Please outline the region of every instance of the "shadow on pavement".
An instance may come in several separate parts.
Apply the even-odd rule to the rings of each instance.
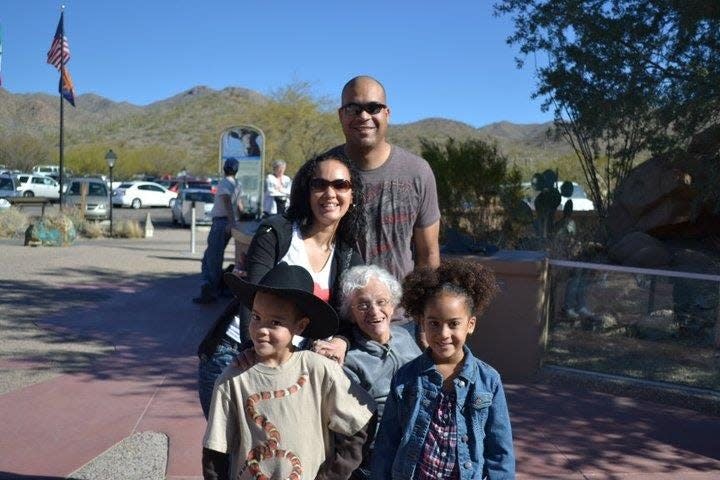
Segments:
[[[574,388],[570,385],[531,385],[508,385],[508,399],[515,437],[523,455],[533,459],[540,459],[559,468],[588,474],[599,473],[606,479],[623,479],[627,473],[640,471],[672,473],[676,471],[680,479],[686,471],[713,472],[720,468],[720,452],[717,448],[717,432],[720,427],[720,418],[710,417],[687,410]],[[517,464],[523,464],[520,457]]]
[[[64,277],[65,285],[10,280],[4,284],[0,296],[0,318],[7,327],[1,336],[10,344],[23,345],[29,341],[37,346],[26,351],[10,352],[10,364],[27,368],[48,362],[63,372],[85,371],[91,378],[120,380],[156,376],[163,379],[163,385],[196,389],[195,373],[177,367],[180,360],[195,356],[196,347],[228,299],[209,306],[199,306],[190,302],[199,285],[198,275],[143,275],[121,276],[118,272],[99,269],[76,271],[69,269],[47,272],[48,279],[60,274]],[[115,348],[110,355],[92,348],[85,351],[62,347],[67,343],[108,343]],[[67,280],[78,277],[77,282]]]

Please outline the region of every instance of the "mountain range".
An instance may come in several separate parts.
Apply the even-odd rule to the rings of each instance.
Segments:
[[[245,88],[233,87],[217,90],[202,86],[197,86],[169,98],[142,107],[125,102],[116,102],[94,94],[83,94],[76,98],[77,109],[64,104],[65,145],[71,147],[81,145],[118,145],[129,148],[162,145],[193,152],[200,157],[216,158],[218,134],[226,127],[240,123],[256,124],[265,130],[260,112],[273,100],[259,93]],[[549,161],[572,152],[564,141],[552,139],[547,133],[552,126],[551,122],[540,124],[518,124],[502,121],[477,128],[461,122],[443,118],[430,118],[410,123],[390,125],[388,136],[390,141],[420,154],[420,138],[443,142],[449,137],[461,140],[474,138],[497,143],[502,153],[515,163],[526,166]],[[45,94],[13,94],[0,87],[0,131],[5,135],[20,134],[43,139],[56,145],[59,120],[59,97]],[[322,141],[330,144],[343,142],[339,126],[331,126]],[[318,106],[322,115],[328,115],[327,125],[337,124],[332,108]],[[266,130],[268,144],[275,141]],[[284,130],[268,127],[277,135]]]

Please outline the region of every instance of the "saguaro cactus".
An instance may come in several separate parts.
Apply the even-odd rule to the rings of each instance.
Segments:
[[[571,197],[574,189],[572,182],[564,181],[558,190],[557,185],[558,176],[556,172],[548,169],[542,173],[537,173],[533,175],[531,184],[534,190],[538,192],[534,202],[536,217],[533,223],[537,233],[541,238],[546,239],[558,231],[561,227],[570,228],[570,220],[573,210],[573,205]],[[563,208],[563,216],[559,221],[555,222],[555,213],[561,202],[562,197],[568,198]]]

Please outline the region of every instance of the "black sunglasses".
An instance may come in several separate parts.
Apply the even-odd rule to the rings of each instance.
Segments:
[[[376,102],[372,102],[361,104],[352,102],[344,105],[341,108],[345,113],[351,115],[356,116],[364,111],[371,115],[375,115],[379,113],[384,109],[388,107],[381,103]]]
[[[344,179],[328,180],[321,178],[314,178],[310,180],[310,188],[315,191],[325,191],[328,187],[332,187],[334,191],[341,192],[349,191],[352,187],[352,183],[348,180]]]

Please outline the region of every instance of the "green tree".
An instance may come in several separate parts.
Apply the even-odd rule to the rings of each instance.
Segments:
[[[8,168],[17,169],[24,171],[30,171],[35,165],[52,163],[53,153],[47,143],[41,138],[24,133],[17,133],[13,134],[0,136],[0,164],[6,165]]]
[[[443,229],[452,228],[470,235],[475,238],[500,243],[509,246],[513,239],[513,232],[503,231],[507,218],[506,212],[510,212],[521,198],[521,178],[519,170],[509,166],[507,158],[500,153],[497,145],[474,139],[460,141],[450,138],[443,144],[421,138],[422,155],[429,163],[435,175],[442,218]]]
[[[294,172],[309,158],[341,142],[342,136],[336,113],[329,98],[314,96],[310,83],[304,82],[294,82],[273,92],[267,102],[256,105],[252,111],[253,123],[264,131],[266,138],[266,169],[276,159],[284,159],[288,164],[288,172]]]
[[[559,133],[571,144],[577,155],[598,213],[605,215],[615,187],[628,174],[640,152],[646,149],[658,153],[686,145],[693,136],[708,126],[717,123],[720,109],[720,10],[720,3],[701,0],[502,0],[495,4],[496,14],[513,16],[515,31],[508,39],[508,43],[518,45],[521,54],[517,65],[522,66],[527,56],[531,54],[537,63],[547,62],[536,67],[538,86],[533,95],[544,99],[543,108],[554,112]],[[600,165],[604,156],[608,159],[605,166]]]

